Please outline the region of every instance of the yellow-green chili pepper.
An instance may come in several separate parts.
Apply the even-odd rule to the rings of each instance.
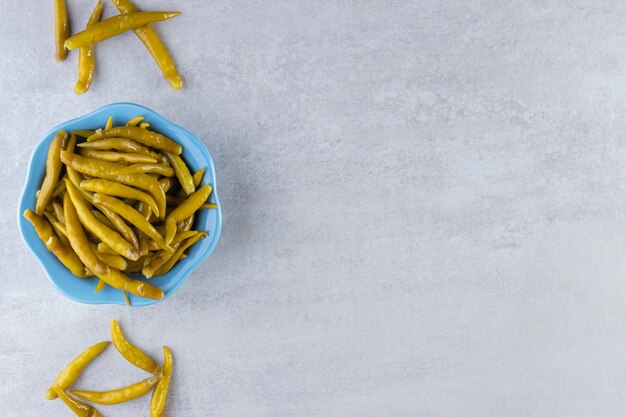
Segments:
[[[97,248],[98,248],[97,244],[90,242],[90,247],[91,249],[101,261],[110,266],[117,269],[124,270],[127,268],[127,263],[126,259],[121,256],[117,254],[106,254],[99,252]]]
[[[113,181],[101,179],[93,179],[91,180],[85,180],[80,183],[80,188],[88,191],[117,197],[128,198],[135,200],[141,201],[149,205],[158,216],[159,210],[153,198],[149,195],[133,188]]]
[[[149,378],[129,386],[108,391],[100,391],[71,390],[70,393],[78,397],[93,403],[108,405],[122,403],[142,396],[149,392],[150,390],[159,379],[155,377]]]
[[[59,181],[56,186],[53,192],[52,197],[53,198],[57,197],[63,193],[65,192],[65,184],[63,181]]]
[[[151,25],[145,25],[134,30],[135,33],[143,43],[161,70],[164,77],[174,90],[179,90],[183,85],[182,79],[176,68],[173,60],[169,52]],[[122,14],[137,12],[137,9],[130,0],[113,0],[113,2],[120,12]]]
[[[167,346],[163,346],[164,359],[163,366],[163,377],[159,380],[154,389],[153,392],[150,405],[150,417],[161,417],[164,409],[171,379],[173,362],[171,350]]]
[[[30,210],[26,210],[23,215],[33,226],[39,237],[42,240],[48,251],[54,254],[60,262],[68,268],[72,273],[78,277],[84,277],[85,275],[83,264],[77,254],[73,251],[71,247],[64,245],[58,237],[54,235],[52,228],[45,220]]]
[[[127,241],[119,234],[105,225],[96,218],[86,205],[84,200],[72,183],[68,181],[66,187],[70,198],[77,212],[81,222],[87,230],[94,234],[99,239],[113,249],[119,254],[130,259],[135,260],[140,256],[131,243]],[[87,265],[94,273],[98,274],[98,271],[94,271],[89,265]],[[67,214],[64,216],[67,218]]]
[[[113,149],[125,152],[141,154],[150,156],[162,163],[169,165],[169,160],[164,155],[155,152],[143,145],[131,139],[125,138],[107,138],[103,139],[95,140],[91,142],[83,142],[77,145],[81,148],[104,150],[108,150]]]
[[[165,240],[168,245],[172,240],[173,239],[177,229],[177,223],[193,215],[206,201],[209,197],[212,190],[210,185],[206,184],[192,194],[167,216],[165,224],[166,226],[166,235]]]
[[[128,291],[137,296],[158,300],[162,299],[164,295],[163,291],[159,288],[138,280],[133,280],[118,270],[110,267],[100,261],[90,247],[88,239],[82,226],[79,221],[77,212],[68,192],[64,197],[64,212],[66,220],[66,227],[69,239],[72,247],[85,265],[100,279],[113,287],[124,291]]]
[[[120,233],[128,242],[132,244],[135,249],[139,248],[139,242],[137,237],[132,228],[116,213],[110,210],[105,207],[98,205],[98,209],[104,214]]]
[[[67,138],[67,133],[64,131],[59,131],[53,139],[48,150],[46,165],[46,174],[41,187],[40,192],[36,200],[36,207],[35,211],[38,215],[42,215],[44,211],[51,199],[55,188],[58,181],[62,166],[60,159],[60,153],[64,145]]]
[[[136,116],[132,118],[125,124],[128,126],[135,126],[139,123],[144,120],[144,117],[142,116]],[[115,1],[114,2],[115,4]],[[117,4],[116,5],[117,7]]]
[[[201,182],[205,171],[204,168],[200,168],[202,169],[197,170],[192,176],[193,183],[196,188],[199,187],[199,186]]]
[[[71,50],[96,43],[120,34],[126,31],[140,27],[150,23],[166,20],[180,15],[180,12],[139,12],[126,15],[119,15],[108,18],[95,24],[89,28],[78,33],[65,40],[64,44],[67,49]]]
[[[119,174],[120,167],[125,167],[122,165],[110,162],[81,157],[81,156],[64,151],[61,151],[61,159],[66,166],[85,174],[100,178],[117,181],[130,186],[147,190],[152,194],[159,208],[159,212],[162,217],[165,215],[166,207],[166,199],[165,194],[158,181],[146,174]]]
[[[65,0],[54,0],[55,29],[56,60],[60,61],[64,60],[67,54],[67,50],[64,45],[65,42],[69,34],[69,29],[67,12]]]
[[[155,275],[163,275],[170,271],[171,269],[181,257],[186,249],[187,249],[194,244],[199,240],[202,239],[208,235],[206,232],[201,232],[189,238],[183,243],[178,247],[176,251],[168,261],[155,272]]]
[[[90,130],[72,130],[71,133],[81,137],[86,138],[92,136],[95,132],[96,131]],[[68,150],[72,152],[73,152],[73,149],[69,149],[69,147],[68,146]]]
[[[78,79],[74,88],[74,93],[78,95],[83,94],[89,89],[92,82],[95,70],[94,59],[94,49],[93,45],[81,47],[79,50],[78,67]],[[102,5],[101,0],[98,0],[96,5],[90,17],[86,26],[88,29],[100,20]]]
[[[64,225],[57,221],[53,214],[48,211],[44,211],[44,215],[52,227],[56,235],[61,241],[64,245],[69,246],[69,242],[67,239],[65,230]]]
[[[72,397],[68,395],[62,390],[55,388],[55,392],[72,411],[79,417],[102,417],[99,413],[94,407]]]
[[[103,280],[99,279],[98,278],[98,282],[94,291],[96,293],[100,292],[106,285],[106,284]]]
[[[164,154],[169,158],[178,180],[181,186],[187,195],[192,194],[195,190],[194,182],[191,174],[187,166],[184,162],[180,156],[173,154],[169,152],[165,151]]]
[[[193,225],[194,219],[195,221],[195,216],[193,215],[185,219],[177,225],[177,229],[180,231],[186,231],[190,230]]]
[[[112,162],[120,162],[136,164],[139,163],[152,164],[157,163],[157,159],[150,156],[136,153],[132,153],[116,152],[96,150],[84,148],[78,152],[81,156],[90,158],[99,159]]]
[[[162,236],[157,231],[152,224],[147,221],[145,217],[132,207],[113,197],[98,193],[94,194],[94,203],[101,205],[117,213],[136,227],[155,241],[162,249],[166,250],[173,251],[165,242]]]
[[[91,136],[87,138],[89,142],[105,138],[116,138],[118,137],[131,139],[144,145],[161,150],[170,152],[179,156],[182,152],[182,147],[177,143],[163,135],[152,131],[134,126],[119,126],[106,130],[98,130]]]
[[[45,393],[46,398],[50,400],[57,398],[57,395],[53,389],[57,388],[63,391],[70,387],[70,386],[80,375],[86,366],[92,361],[105,349],[110,345],[111,341],[102,341],[88,348],[72,360],[59,374],[49,389]]]
[[[116,229],[114,225],[103,213],[99,211],[94,209],[95,210],[91,210],[92,214],[101,222],[106,226],[112,229]]]
[[[107,120],[105,124],[104,130],[109,129],[113,127],[113,119],[112,115],[110,115]]]
[[[163,373],[161,367],[157,363],[141,350],[132,344],[125,338],[117,321],[113,320],[111,324],[111,330],[112,342],[120,354],[128,361],[135,366],[148,372],[158,377],[161,377]]]
[[[63,207],[59,204],[56,201],[52,203],[53,211],[56,218],[60,223],[64,223]],[[61,183],[65,184],[64,180]]]
[[[147,255],[149,250],[148,245],[148,240],[149,240],[148,236],[139,230],[137,231],[139,242],[139,252],[141,257]],[[136,210],[145,218],[150,222],[150,218],[151,218],[153,214],[151,208],[146,204],[142,202],[138,202],[136,206]]]
[[[176,182],[177,181],[173,178],[169,177],[167,178],[163,178],[159,180],[160,185],[164,192],[165,193],[166,193],[173,187]]]
[[[170,166],[165,164],[151,163],[138,163],[129,166],[120,170],[120,173],[128,174],[143,173],[149,173],[158,174],[167,177],[172,177],[175,173],[174,169]]]

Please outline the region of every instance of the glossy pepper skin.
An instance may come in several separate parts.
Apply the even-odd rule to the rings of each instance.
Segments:
[[[97,219],[89,209],[83,198],[72,183],[68,181],[67,186],[67,192],[78,214],[80,221],[85,227],[89,231],[114,250],[119,254],[129,259],[136,260],[139,256],[137,252],[130,242],[126,241],[122,236],[105,225]]]
[[[127,198],[140,201],[148,204],[158,217],[159,210],[153,198],[149,195],[126,185],[113,181],[101,179],[83,180],[80,185],[80,188],[91,192],[103,194],[116,197]]]
[[[52,228],[45,220],[30,210],[26,210],[24,213],[24,217],[32,224],[39,237],[44,243],[47,249],[52,253],[75,275],[79,277],[84,277],[85,275],[83,264],[78,256],[71,247],[64,245],[58,237],[54,235]]]
[[[117,321],[113,320],[111,324],[111,330],[112,342],[120,354],[128,361],[135,366],[148,372],[158,377],[161,377],[163,372],[161,367],[152,359],[137,347],[133,345],[125,338]]]
[[[82,31],[65,40],[64,44],[67,49],[71,50],[96,43],[120,34],[126,31],[134,29],[143,26],[147,24],[165,20],[178,16],[181,12],[138,12],[125,15],[119,15],[108,18],[95,24],[89,28]]]
[[[113,197],[97,193],[94,196],[94,202],[103,206],[117,213],[142,232],[151,238],[163,249],[167,251],[173,252],[173,249],[166,245],[163,238],[148,220],[132,207]]]
[[[86,366],[104,351],[111,343],[110,341],[102,341],[88,348],[72,360],[59,374],[49,389],[45,393],[47,399],[52,400],[58,397],[55,391],[55,387],[63,391],[70,387],[70,386],[80,375]]]
[[[92,406],[87,404],[68,395],[62,389],[54,388],[55,391],[59,398],[61,398],[66,405],[79,417],[99,417],[101,416],[97,410]]]
[[[128,174],[145,173],[151,173],[161,175],[166,177],[170,177],[174,176],[175,172],[171,166],[164,164],[156,164],[137,163],[139,164],[134,164],[122,169],[120,173]]]
[[[94,49],[93,45],[81,47],[79,50],[78,69],[78,78],[74,88],[74,93],[78,95],[83,94],[89,89],[93,79],[95,70],[94,57]],[[101,16],[102,4],[101,0],[98,1],[89,19],[86,27],[89,28],[99,21]]]
[[[106,151],[83,148],[78,152],[81,156],[113,162],[149,164],[157,163],[157,159],[150,156],[136,153],[126,153]]]
[[[161,267],[155,272],[155,275],[161,275],[165,274],[171,270],[171,269],[178,261],[184,255],[184,251],[194,244],[199,240],[207,236],[207,232],[201,232],[189,238],[180,245],[176,251],[168,261]]]
[[[135,34],[143,43],[161,70],[164,77],[175,91],[182,88],[183,82],[181,77],[177,70],[173,60],[169,52],[157,34],[152,25],[150,24],[134,29]],[[130,0],[113,0],[113,2],[121,14],[127,14],[139,11]]]
[[[106,283],[117,289],[128,291],[135,295],[142,297],[159,300],[164,297],[163,291],[159,288],[141,281],[133,280],[118,270],[110,267],[102,262],[91,249],[84,230],[78,218],[78,215],[68,192],[64,197],[64,211],[68,236],[72,247],[85,265],[99,278]]]
[[[78,144],[78,147],[82,148],[104,150],[108,150],[112,149],[130,153],[136,153],[150,156],[156,159],[163,164],[169,164],[169,160],[163,155],[155,152],[143,145],[131,139],[125,138],[106,138],[104,139],[94,140],[90,142],[85,142]],[[96,132],[92,132],[89,136],[91,136]]]
[[[192,176],[187,166],[180,156],[173,154],[169,152],[164,152],[170,161],[175,173],[178,180],[185,193],[188,195],[192,194],[195,190],[194,181]]]
[[[161,417],[166,403],[166,399],[171,379],[173,362],[172,354],[170,350],[167,346],[163,346],[164,359],[163,366],[163,376],[156,385],[153,391],[150,406],[150,417]]]
[[[165,224],[166,226],[166,236],[165,240],[168,245],[172,240],[173,239],[177,229],[177,223],[191,216],[204,204],[211,194],[212,188],[210,185],[206,184],[193,193],[167,216]]]
[[[56,60],[60,61],[64,60],[67,54],[67,50],[64,45],[65,42],[69,34],[69,28],[67,12],[65,0],[54,0],[55,29]]]
[[[108,138],[114,138],[118,137],[131,139],[146,146],[165,151],[178,155],[182,154],[182,146],[163,135],[149,130],[134,126],[118,126],[113,128],[105,130],[98,130],[91,136],[87,138],[88,143],[99,139]]]
[[[166,199],[165,194],[158,181],[146,174],[122,174],[118,171],[125,166],[120,164],[83,157],[66,151],[61,151],[61,160],[68,167],[88,175],[96,177],[116,181],[131,186],[147,190],[152,194],[159,208],[160,215],[163,217],[166,211]]]
[[[35,211],[38,215],[42,215],[44,211],[51,199],[60,175],[62,166],[60,159],[60,153],[64,145],[67,138],[67,133],[64,131],[59,131],[53,139],[48,150],[46,162],[46,174],[41,187],[40,192],[36,200],[36,207]]]
[[[122,403],[142,396],[149,392],[150,390],[158,380],[155,376],[125,387],[107,391],[99,391],[71,390],[70,393],[78,397],[93,403],[108,405]]]

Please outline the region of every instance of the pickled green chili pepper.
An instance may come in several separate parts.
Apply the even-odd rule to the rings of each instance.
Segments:
[[[55,136],[52,141],[48,150],[46,164],[46,174],[41,187],[40,192],[36,200],[36,206],[35,213],[41,216],[51,199],[60,175],[62,166],[60,159],[60,153],[64,145],[67,138],[67,132],[60,130]]]
[[[60,61],[64,60],[67,54],[67,50],[64,44],[69,34],[68,18],[65,0],[54,0],[55,29],[56,60]]]
[[[59,398],[61,398],[66,405],[79,417],[101,417],[98,411],[93,407],[68,395],[61,389],[55,388],[55,391]]]
[[[91,45],[120,34],[126,31],[140,27],[150,23],[166,20],[180,15],[180,12],[138,12],[125,15],[119,15],[111,17],[94,24],[93,26],[78,33],[65,40],[64,45],[69,51],[80,47]]]
[[[194,244],[199,240],[204,238],[209,235],[205,232],[201,232],[189,238],[176,249],[176,251],[169,260],[158,269],[155,273],[155,275],[163,275],[170,271],[171,269],[181,257],[188,248]]]
[[[182,147],[177,143],[163,135],[149,130],[134,126],[118,126],[111,129],[105,130],[98,130],[91,136],[87,138],[89,142],[105,138],[116,138],[118,137],[131,139],[144,145],[161,150],[170,152],[179,156],[182,152]]]
[[[78,69],[78,79],[74,88],[74,93],[78,95],[83,94],[89,89],[92,82],[95,70],[94,59],[94,49],[93,45],[81,47],[79,50]],[[98,1],[89,19],[86,27],[89,28],[100,20],[102,5],[101,0]]]
[[[117,321],[113,320],[111,324],[111,330],[112,342],[120,354],[129,362],[135,366],[158,377],[161,377],[163,372],[161,367],[151,358],[137,347],[132,344],[125,338]]]
[[[163,376],[154,388],[150,405],[150,417],[161,417],[164,409],[171,379],[173,361],[172,358],[172,354],[170,350],[167,346],[163,346],[164,359],[163,366]]]
[[[152,164],[157,163],[157,159],[150,156],[137,153],[130,153],[116,152],[96,150],[84,148],[77,152],[82,156],[95,159],[99,159],[111,162],[119,162],[137,164]]]
[[[130,153],[136,153],[150,156],[156,159],[160,162],[169,165],[169,160],[163,155],[155,152],[143,145],[138,143],[131,139],[125,138],[106,138],[89,142],[85,142],[78,144],[78,147],[82,148],[104,150],[108,150],[113,149]],[[88,136],[92,136],[95,132],[92,131]],[[133,124],[128,126],[134,126]]]
[[[175,173],[174,169],[170,166],[165,164],[149,163],[138,163],[129,166],[120,170],[120,173],[128,174],[143,173],[149,173],[158,174],[167,177],[172,177]]]
[[[176,68],[172,58],[169,52],[158,36],[150,24],[134,29],[135,33],[143,43],[161,70],[164,77],[174,90],[178,90],[184,85],[181,77]],[[137,9],[130,0],[113,0],[113,2],[120,12],[122,14],[137,12]]]
[[[153,198],[149,195],[131,187],[113,181],[101,179],[94,179],[90,180],[81,181],[80,188],[92,192],[94,192],[116,197],[129,198],[143,202],[149,205],[151,208],[158,216],[159,210]]]
[[[169,158],[178,180],[185,193],[188,195],[192,194],[195,190],[194,182],[191,174],[187,166],[180,156],[173,154],[169,152],[165,151],[164,154]]]
[[[173,239],[177,229],[177,223],[193,215],[206,201],[209,197],[212,190],[211,185],[206,184],[192,194],[182,203],[167,216],[165,224],[166,226],[166,234],[165,241],[168,245]]]
[[[65,266],[75,275],[79,277],[84,277],[85,275],[83,264],[78,256],[71,247],[64,245],[58,237],[54,235],[52,228],[46,221],[31,210],[26,210],[23,215],[33,226],[39,237],[43,242],[47,250],[54,254],[59,260]]]
[[[173,251],[165,242],[162,236],[157,231],[152,224],[149,223],[148,220],[132,207],[113,197],[97,193],[94,196],[94,202],[103,206],[117,213],[136,227],[142,232],[154,240],[162,249],[173,252]]]
[[[64,391],[78,378],[86,366],[98,356],[105,349],[112,343],[109,341],[103,341],[105,342],[100,342],[88,348],[72,360],[59,374],[50,388],[46,391],[45,396],[50,400],[57,398],[57,395],[53,388],[57,388]]]
[[[158,380],[155,376],[125,387],[112,390],[99,392],[97,391],[71,390],[70,393],[83,399],[94,403],[107,405],[116,404],[132,400],[148,393],[150,390]]]

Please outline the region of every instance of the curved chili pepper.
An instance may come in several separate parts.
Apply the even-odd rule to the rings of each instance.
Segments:
[[[64,245],[69,246],[69,242],[67,239],[65,230],[64,225],[57,221],[53,214],[48,211],[44,211],[44,215],[52,227],[56,235],[61,241]]]
[[[122,403],[142,396],[149,392],[150,390],[158,380],[155,376],[125,387],[107,391],[99,391],[71,390],[70,393],[78,397],[93,403],[108,405]]]
[[[133,260],[137,259],[139,255],[135,248],[119,234],[108,227],[98,220],[89,209],[85,203],[82,197],[72,183],[68,181],[67,186],[68,194],[77,212],[81,222],[87,230],[94,234],[99,239],[113,249],[119,254]],[[92,271],[97,274],[99,271]]]
[[[111,324],[111,330],[112,342],[120,354],[129,362],[135,366],[148,372],[160,378],[162,374],[162,368],[152,359],[146,354],[138,348],[130,343],[124,336],[117,321],[113,320]]]
[[[59,238],[55,236],[51,226],[43,219],[30,210],[26,210],[23,215],[33,226],[40,239],[42,240],[48,251],[54,254],[59,260],[65,266],[75,275],[79,277],[84,277],[85,275],[83,264],[77,254],[73,251],[71,247],[64,245]]]
[[[212,190],[210,185],[206,184],[192,194],[167,216],[165,224],[166,226],[166,234],[165,240],[167,244],[171,243],[177,229],[177,223],[193,215],[206,201],[209,197]]]
[[[99,413],[94,407],[72,397],[68,395],[62,390],[55,388],[54,391],[73,412],[79,417],[102,417]]]
[[[99,279],[98,278],[98,282],[96,287],[94,291],[96,293],[100,292],[106,285],[106,284],[103,280]]]
[[[128,153],[104,151],[84,148],[79,151],[80,156],[114,162],[125,162],[135,164],[139,163],[146,164],[152,164],[157,163],[157,159],[150,156],[136,153]]]
[[[64,45],[65,42],[69,34],[69,28],[67,12],[65,0],[54,0],[55,29],[56,60],[60,61],[64,60],[67,54],[67,50]]]
[[[38,215],[42,215],[44,211],[51,199],[60,175],[62,166],[60,159],[60,153],[67,138],[67,132],[60,130],[55,136],[52,141],[48,150],[46,165],[46,174],[41,187],[40,192],[36,200],[36,207],[35,211]]]
[[[192,236],[179,246],[175,252],[169,260],[155,272],[155,275],[163,275],[170,271],[171,269],[181,257],[188,248],[194,244],[199,240],[209,235],[205,232],[201,232],[193,236]]]
[[[132,244],[135,249],[138,249],[139,245],[138,239],[132,228],[116,213],[101,205],[97,205],[98,208],[128,242]]]
[[[144,117],[142,116],[136,116],[132,118],[125,124],[128,126],[135,126],[139,123],[144,120]],[[115,4],[115,0],[113,0],[114,2]],[[116,5],[117,7],[117,4]]]
[[[65,184],[63,181],[59,181],[55,187],[54,192],[53,190],[52,198],[58,197],[60,195],[65,192]]]
[[[112,229],[116,229],[114,225],[103,213],[99,211],[94,209],[95,210],[91,210],[92,214],[101,222],[106,226]]]
[[[160,185],[164,192],[165,193],[166,193],[173,187],[176,182],[177,181],[173,178],[167,177],[168,178],[163,178],[159,180]]]
[[[181,186],[187,195],[192,194],[195,190],[194,182],[191,174],[187,166],[184,162],[180,156],[173,154],[169,152],[165,151],[164,154],[168,157],[175,172],[177,178]]]
[[[179,90],[183,85],[182,79],[176,68],[173,60],[169,52],[151,25],[145,25],[134,30],[135,33],[143,43],[161,70],[164,77],[174,90]],[[112,0],[122,15],[139,11],[130,0]]]
[[[96,132],[92,130],[72,130],[71,133],[81,137],[86,138],[94,134]],[[73,149],[70,149],[68,148],[69,151],[73,152]]]
[[[117,254],[106,254],[99,252],[97,248],[98,248],[97,244],[90,242],[90,247],[91,249],[101,261],[110,266],[117,269],[124,270],[127,268],[127,263],[126,259]]]
[[[94,44],[133,29],[143,26],[147,24],[165,20],[178,16],[181,12],[139,12],[126,15],[119,15],[111,17],[94,24],[93,26],[78,33],[65,40],[64,45],[69,51],[77,48]]]
[[[93,179],[91,180],[85,180],[80,183],[80,188],[88,191],[117,197],[128,198],[143,202],[149,205],[158,216],[159,210],[153,198],[149,195],[133,188],[114,181],[99,179]]]
[[[150,156],[156,159],[161,163],[169,165],[169,160],[164,155],[155,152],[143,145],[138,143],[131,139],[125,138],[106,138],[87,142],[83,142],[77,145],[81,148],[104,150],[108,150],[113,149],[131,153],[136,153]]]
[[[113,119],[112,115],[110,115],[107,120],[105,124],[104,130],[109,129],[113,127]]]
[[[68,235],[72,247],[85,265],[99,278],[106,283],[117,289],[128,291],[135,295],[142,297],[159,300],[164,297],[163,291],[159,288],[138,280],[133,280],[117,269],[109,267],[100,260],[91,249],[84,230],[78,218],[78,214],[68,193],[64,197],[64,212],[66,220],[66,227]]]
[[[164,239],[157,231],[152,224],[147,221],[145,217],[132,207],[113,197],[98,193],[94,194],[94,202],[103,206],[117,213],[155,241],[162,249],[173,252],[173,249],[166,245]]]
[[[88,348],[72,360],[59,374],[49,389],[45,393],[47,399],[54,400],[57,396],[54,389],[57,388],[63,391],[68,388],[80,375],[86,366],[98,356],[105,349],[112,343],[109,341],[102,341]]]
[[[161,417],[166,403],[166,399],[171,379],[173,362],[171,350],[167,346],[163,346],[164,359],[163,366],[163,376],[156,385],[152,395],[150,407],[150,417]]]
[[[200,168],[202,169],[197,170],[192,176],[193,183],[196,188],[199,187],[199,186],[201,182],[205,171],[204,168]]]
[[[146,174],[119,174],[120,167],[124,167],[123,165],[110,162],[86,158],[80,156],[66,151],[61,151],[61,160],[68,167],[85,174],[100,178],[117,181],[130,186],[147,190],[152,194],[159,208],[159,212],[161,216],[165,216],[166,206],[166,199],[165,194],[158,181]]]
[[[149,173],[158,174],[167,177],[172,177],[175,173],[174,169],[170,166],[165,164],[151,163],[138,163],[129,166],[120,170],[120,172],[126,174],[145,173]]]
[[[95,70],[94,59],[94,49],[93,45],[81,47],[79,50],[78,67],[78,78],[74,88],[74,93],[78,95],[83,94],[89,89],[93,79]],[[101,0],[98,1],[90,17],[86,26],[88,29],[100,20],[102,7]]]
[[[56,201],[52,203],[53,211],[56,218],[60,223],[64,223],[63,207],[58,203]],[[60,183],[65,184],[64,180]]]
[[[170,152],[179,156],[182,152],[182,147],[177,143],[163,135],[149,130],[134,126],[119,126],[111,129],[97,131],[91,136],[87,138],[89,142],[104,138],[116,138],[118,137],[131,139],[144,145],[161,150]]]

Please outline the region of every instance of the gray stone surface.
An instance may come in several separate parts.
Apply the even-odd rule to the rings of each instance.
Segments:
[[[140,43],[129,33],[97,46],[97,78],[86,96],[73,96],[77,53],[61,64],[53,61],[52,8],[4,0],[0,28],[0,120],[2,127],[0,277],[0,416],[71,415],[59,401],[47,402],[42,393],[61,367],[82,348],[108,337],[109,320],[117,318],[136,342],[160,358],[160,344],[170,344],[177,362],[167,416],[624,416],[626,407],[626,171],[626,5],[611,1],[486,1],[140,1],[146,9],[181,9],[183,16],[158,26],[185,77],[186,87],[181,93],[169,90]],[[224,232],[217,250],[171,299],[150,308],[77,305],[55,291],[21,240],[15,222],[17,201],[32,147],[51,126],[117,100],[145,104],[203,137],[215,158],[224,215]],[[144,377],[110,350],[75,384],[80,387],[106,390]],[[148,397],[102,410],[105,416],[147,416]],[[76,28],[85,22],[94,1],[69,1]],[[106,15],[113,14],[112,5],[105,1]]]

